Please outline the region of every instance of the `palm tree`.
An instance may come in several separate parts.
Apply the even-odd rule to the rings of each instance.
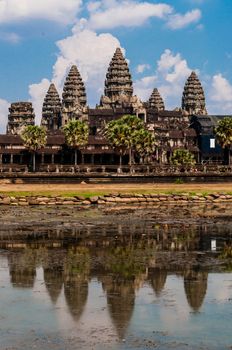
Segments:
[[[230,147],[232,143],[232,118],[230,117],[226,117],[219,121],[218,125],[215,129],[216,137],[218,140],[222,148],[226,150],[228,155],[228,163],[230,166]]]
[[[154,139],[151,133],[145,129],[145,125],[143,121],[137,117],[132,115],[125,115],[119,119],[111,121],[105,126],[104,133],[105,136],[108,141],[114,148],[118,148],[120,151],[120,167],[121,165],[121,156],[124,150],[128,150],[129,156],[129,165],[133,164],[133,156],[135,152],[141,153],[142,150],[145,151],[145,147],[148,150],[147,144],[145,140],[150,140],[151,144]]]
[[[29,125],[24,128],[21,134],[21,137],[23,141],[25,147],[32,153],[33,157],[33,172],[35,172],[35,156],[37,151],[42,148],[46,145],[47,137],[45,128],[39,126]]]
[[[87,123],[83,121],[72,119],[66,124],[63,128],[64,133],[66,142],[69,147],[74,149],[75,153],[75,165],[77,165],[77,150],[81,147],[85,146],[88,142],[89,131]]]
[[[135,145],[135,149],[136,151],[142,159],[143,163],[146,157],[148,157],[153,154],[155,150],[156,142],[154,134],[153,134],[146,129],[142,128],[136,132],[134,136],[136,141]]]
[[[174,165],[183,165],[181,166],[190,165],[195,165],[196,161],[194,155],[186,149],[176,149],[173,153],[173,154],[170,161]]]

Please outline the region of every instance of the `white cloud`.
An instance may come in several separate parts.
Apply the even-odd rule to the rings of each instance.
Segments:
[[[76,64],[79,70],[88,90],[89,104],[99,102],[100,96],[104,88],[104,81],[109,63],[116,48],[120,46],[120,41],[112,35],[108,33],[102,34],[98,34],[93,31],[88,29],[80,30],[78,26],[73,27],[73,35],[62,40],[56,43],[59,49],[59,54],[56,62],[53,68],[53,79],[59,90],[63,85],[64,79],[72,64]],[[96,102],[96,97],[99,93],[98,99]]]
[[[140,79],[135,81],[134,86],[134,90],[136,95],[144,101],[148,100],[151,94],[153,89],[155,86],[157,80],[157,76],[156,75],[152,75],[150,76],[146,76]]]
[[[232,86],[227,79],[222,76],[222,74],[218,74],[213,76],[212,83],[211,99],[215,101],[230,102],[232,102]]]
[[[1,41],[5,41],[10,43],[13,44],[17,44],[21,41],[21,37],[16,33],[12,32],[0,32],[0,39]]]
[[[149,64],[139,64],[136,68],[136,72],[138,73],[142,73],[146,70],[149,70],[151,68]]]
[[[0,133],[5,133],[6,131],[6,127],[8,119],[9,110],[8,110],[10,106],[9,102],[3,99],[0,99]]]
[[[201,18],[201,12],[199,9],[195,9],[184,14],[185,15],[179,14],[174,14],[170,16],[167,22],[167,26],[172,29],[174,30],[183,28],[189,25],[190,24],[198,22]]]
[[[185,82],[191,71],[186,60],[181,57],[180,53],[174,54],[171,50],[167,49],[163,53],[160,58],[157,62],[157,68],[154,75],[147,76],[135,82],[135,91],[143,100],[147,100],[155,87],[158,88],[162,96],[166,102],[166,108],[172,109],[181,106],[181,98]]]
[[[148,2],[138,2],[131,0],[115,1],[117,0],[101,0],[103,1],[92,2],[89,8],[90,13],[89,24],[90,28],[97,29],[109,29],[115,28],[121,26],[127,27],[136,26],[140,26],[144,24],[148,19],[154,17],[158,18],[163,19],[169,14],[173,13],[173,8],[166,4],[155,4]]]
[[[174,84],[179,84],[183,82],[188,76],[191,72],[191,70],[188,66],[187,61],[181,57],[180,53],[174,54],[168,49],[167,48],[161,56],[160,59],[157,64],[158,64],[158,71],[165,80],[169,83]]]
[[[87,22],[88,27],[94,29],[111,29],[122,26],[123,27],[134,27],[143,25],[148,20],[152,18],[158,18],[167,22],[167,26],[171,29],[174,30],[186,27],[190,24],[198,22],[201,17],[201,12],[199,9],[195,9],[184,14],[175,13],[174,7],[164,3],[159,3],[155,4],[147,1],[140,2],[133,0],[102,0],[100,1],[92,1],[88,4],[89,18]]]
[[[120,42],[113,36],[107,33],[98,35],[93,31],[86,29],[80,30],[80,25],[78,24],[73,28],[71,36],[57,42],[57,44],[59,51],[57,59],[53,67],[53,75],[52,79],[61,95],[65,78],[69,70],[73,64],[76,64],[86,85],[87,91],[88,103],[92,106],[100,101],[100,96],[104,90],[104,81],[109,63],[117,47],[120,47]],[[37,123],[40,123],[42,106],[43,100],[50,83],[48,79],[44,78],[40,83],[30,85],[29,92],[35,110]]]
[[[36,116],[36,124],[40,125],[42,113],[42,107],[44,98],[48,89],[50,85],[50,81],[47,79],[42,79],[40,83],[35,84],[31,84],[29,87],[29,94],[31,98],[32,99],[30,99],[33,104],[34,109]]]
[[[74,22],[82,4],[82,0],[18,0],[0,0],[0,24],[31,19],[42,19],[54,21],[66,24]]]
[[[210,99],[209,112],[215,114],[217,114],[215,113],[221,114],[225,113],[232,114],[232,84],[220,73],[218,74],[213,76],[212,81],[212,86],[209,92],[209,101]]]

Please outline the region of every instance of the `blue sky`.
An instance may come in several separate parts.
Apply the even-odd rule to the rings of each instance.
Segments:
[[[154,87],[158,87],[165,101],[167,109],[173,109],[181,106],[181,98],[184,82],[192,70],[196,70],[205,89],[208,112],[216,114],[232,113],[232,0],[173,0],[159,1],[149,0],[145,1],[125,0],[39,0],[1,0],[0,7],[0,132],[4,131],[7,121],[7,110],[9,103],[20,100],[33,102],[39,124],[41,113],[41,104],[50,82],[54,81],[61,94],[64,79],[71,65],[76,63],[86,84],[89,105],[93,106],[98,102],[103,91],[106,71],[110,60],[117,46],[121,46],[129,62],[134,82],[135,93],[144,101],[148,98]]]

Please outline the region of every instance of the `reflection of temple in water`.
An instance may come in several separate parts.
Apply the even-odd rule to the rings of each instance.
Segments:
[[[152,268],[149,272],[149,277],[150,283],[157,297],[159,297],[160,296],[163,289],[164,289],[167,277],[167,270],[162,268]]]
[[[124,280],[119,278],[115,278],[111,276],[106,276],[102,278],[102,285],[103,289],[106,293],[107,297],[107,303],[110,316],[115,327],[119,338],[124,339],[126,331],[131,319],[133,313],[135,300],[135,285],[134,280]]]
[[[79,320],[84,310],[87,301],[88,295],[88,282],[90,271],[89,250],[85,248],[81,247],[73,247],[68,249],[65,261],[64,268],[64,293],[65,297],[69,310],[75,321]]]
[[[71,314],[75,321],[79,320],[84,310],[87,301],[88,295],[88,281],[69,280],[69,281],[64,283],[64,291],[66,302],[68,306],[70,314]]]
[[[46,288],[52,302],[56,303],[63,288],[66,302],[70,313],[77,322],[83,313],[88,297],[88,283],[92,277],[97,278],[101,282],[107,298],[108,310],[120,338],[123,338],[132,316],[135,302],[135,290],[140,290],[145,280],[151,285],[157,297],[161,297],[166,281],[168,273],[178,274],[184,277],[184,286],[187,300],[191,308],[196,311],[202,306],[207,288],[207,272],[195,271],[190,267],[195,265],[199,256],[194,252],[202,238],[194,228],[186,233],[186,238],[173,226],[168,225],[156,227],[154,235],[149,234],[149,237],[136,235],[123,236],[123,225],[117,225],[117,236],[108,237],[105,230],[103,238],[99,235],[96,239],[92,237],[80,239],[75,243],[64,242],[65,248],[52,248],[49,242],[49,248],[42,243],[40,248],[38,241],[36,245],[38,249],[34,249],[34,243],[25,243],[20,250],[8,255],[8,263],[12,283],[14,287],[24,287],[33,288],[36,276],[36,266],[42,266],[44,271],[44,280]],[[175,254],[183,258],[183,261],[175,258]],[[186,266],[184,262],[188,261],[188,269],[185,273]],[[175,249],[172,248],[175,241]]]
[[[24,251],[14,255],[8,255],[8,261],[9,271],[11,278],[11,282],[13,286],[14,287],[29,288],[33,288],[35,280],[36,274],[36,257],[35,253],[32,249],[26,248]]]
[[[189,270],[191,271],[186,271],[184,274],[184,287],[186,295],[187,300],[189,305],[194,311],[198,311],[201,307],[203,303],[207,290],[207,284],[208,272],[204,271],[199,271]]]
[[[43,263],[44,275],[44,280],[46,287],[47,290],[52,302],[56,304],[58,298],[61,292],[63,284],[63,270],[64,260],[62,255],[60,255],[58,259],[56,252],[57,251],[49,251],[49,255],[48,253],[47,258]]]

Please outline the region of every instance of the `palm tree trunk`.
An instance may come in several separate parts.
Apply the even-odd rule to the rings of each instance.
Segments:
[[[132,163],[132,150],[133,149],[129,148],[129,164],[131,167]]]
[[[120,149],[120,170],[122,166],[122,151]]]
[[[75,149],[75,167],[77,164],[77,149]]]
[[[36,169],[35,166],[35,152],[33,152],[33,171],[34,173]]]

